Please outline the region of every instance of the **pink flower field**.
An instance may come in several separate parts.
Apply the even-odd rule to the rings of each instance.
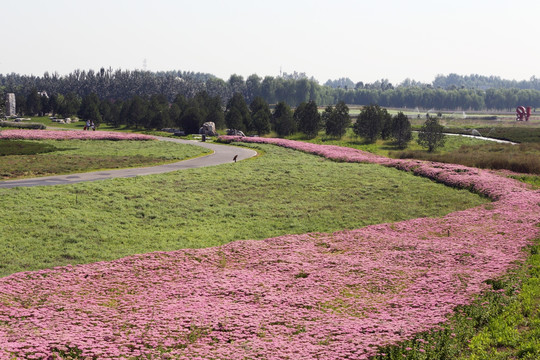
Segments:
[[[0,132],[0,139],[19,140],[69,140],[119,140],[157,140],[153,136],[141,134],[125,133],[102,131],[80,131],[68,130],[64,131],[42,130],[4,130]]]
[[[85,358],[113,359],[128,358],[223,359],[366,359],[375,354],[377,346],[397,343],[419,332],[437,328],[458,305],[469,304],[475,295],[488,288],[485,281],[503,274],[526,256],[523,247],[540,234],[540,191],[532,191],[519,182],[486,171],[454,165],[384,158],[353,149],[276,139],[223,137],[228,140],[271,143],[343,161],[374,163],[398,168],[454,186],[470,188],[494,199],[494,203],[450,214],[442,218],[423,218],[326,234],[287,235],[261,241],[239,241],[213,248],[135,255],[114,261],[12,274],[0,279],[0,358],[54,359],[67,352]]]

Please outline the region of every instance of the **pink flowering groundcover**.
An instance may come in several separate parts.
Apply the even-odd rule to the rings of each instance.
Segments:
[[[43,140],[47,139],[58,140],[70,140],[72,139],[79,140],[157,140],[153,136],[141,134],[125,133],[102,131],[81,131],[67,130],[63,131],[59,130],[2,130],[0,133],[0,139],[17,140]]]
[[[279,139],[245,138],[224,138],[228,140],[271,143],[343,161],[376,163],[409,171],[455,186],[470,188],[494,199],[493,203],[450,214],[442,218],[423,218],[326,234],[287,235],[261,241],[238,241],[214,248],[135,255],[114,261],[12,274],[0,280],[0,359],[22,358],[41,359],[69,353],[84,358],[265,359],[366,359],[376,354],[377,346],[395,344],[423,331],[437,328],[457,306],[470,303],[475,295],[488,288],[485,281],[503,274],[526,256],[523,248],[540,233],[540,191],[532,191],[519,182],[486,171],[454,165],[384,158],[353,149],[304,143]]]

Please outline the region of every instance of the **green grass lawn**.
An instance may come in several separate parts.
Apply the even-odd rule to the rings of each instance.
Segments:
[[[97,141],[75,140],[0,140],[0,179],[7,179],[73,173],[106,169],[124,168],[154,165],[191,158],[209,153],[206,149],[192,145],[188,145],[158,141],[109,141],[101,140]]]
[[[462,190],[458,190],[390,168],[368,164],[337,163],[312,155],[269,145],[259,146],[265,154],[250,160],[214,167],[188,170],[160,175],[47,187],[0,189],[2,204],[0,211],[0,276],[20,271],[114,259],[136,253],[214,246],[241,239],[261,239],[285,234],[315,232],[328,232],[374,224],[422,217],[441,216],[447,213],[484,203],[489,200]]]
[[[319,144],[332,145],[348,147],[370,152],[379,155],[390,156],[391,152],[399,150],[392,140],[383,140],[379,139],[375,144],[367,144],[363,138],[356,136],[350,127],[345,136],[341,139],[335,139],[324,134],[322,130],[317,137],[313,139],[307,139],[305,134],[297,133],[287,138],[291,139],[303,141]],[[488,141],[471,138],[456,136],[448,136],[444,146],[436,151],[442,153],[454,151],[465,145],[475,145],[488,144]],[[409,143],[406,150],[416,151],[425,150],[416,143],[417,134],[413,132],[413,139]]]

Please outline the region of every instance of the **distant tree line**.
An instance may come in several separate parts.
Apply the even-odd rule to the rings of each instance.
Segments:
[[[436,88],[451,89],[463,88],[482,89],[482,90],[503,88],[506,89],[521,89],[525,90],[530,89],[540,91],[540,79],[533,76],[528,80],[523,80],[519,81],[502,79],[497,76],[484,76],[475,74],[464,76],[453,73],[446,75],[437,75],[431,86]]]
[[[349,109],[343,100],[333,106],[329,104],[321,114],[315,101],[311,100],[300,103],[294,110],[284,101],[277,102],[273,110],[264,98],[257,96],[248,104],[242,93],[237,92],[228,100],[224,108],[220,96],[212,96],[206,91],[199,92],[189,99],[182,94],[177,94],[171,103],[162,93],[145,97],[135,95],[130,99],[113,101],[109,99],[101,99],[93,92],[81,98],[71,91],[68,95],[54,94],[49,96],[33,88],[26,97],[19,96],[16,104],[30,115],[47,114],[54,116],[68,117],[76,115],[85,120],[91,120],[97,125],[104,123],[117,127],[124,126],[137,128],[158,129],[169,127],[176,127],[187,133],[197,133],[204,122],[214,122],[217,129],[231,128],[250,134],[265,135],[273,130],[282,137],[298,132],[304,133],[308,138],[315,138],[322,129],[326,135],[335,138],[342,138],[351,126],[356,135],[364,138],[366,142],[374,143],[379,138],[385,140],[394,139],[397,146],[403,149],[412,138],[411,125],[407,116],[400,112],[395,116],[391,116],[387,110],[375,104],[364,106],[360,113],[356,122],[352,125]],[[430,139],[425,141],[431,152],[437,145],[437,140]],[[443,132],[439,128],[436,132]],[[434,140],[436,145],[431,145]]]
[[[528,82],[515,83],[501,80],[495,77],[489,82],[487,77],[486,84],[516,85],[512,87],[485,88],[471,85],[484,78],[479,76],[459,77],[451,74],[447,77],[438,76],[432,84],[424,84],[408,79],[395,86],[385,79],[379,80],[371,84],[359,82],[355,84],[348,78],[327,81],[324,86],[302,73],[284,74],[278,77],[267,76],[262,78],[254,74],[245,79],[238,75],[233,75],[226,81],[209,74],[176,71],[162,72],[115,70],[102,68],[96,72],[92,70],[77,70],[65,76],[46,73],[42,76],[32,76],[14,74],[0,75],[0,91],[15,93],[21,113],[32,113],[35,108],[35,93],[45,92],[50,96],[75,96],[81,99],[91,94],[96,94],[101,99],[106,99],[112,102],[131,100],[135,95],[145,99],[160,95],[171,104],[180,93],[185,99],[191,99],[204,91],[211,98],[219,98],[224,107],[235,94],[240,94],[249,105],[255,98],[260,97],[270,104],[284,102],[295,108],[303,102],[313,101],[322,106],[337,104],[341,101],[351,105],[363,105],[375,103],[385,107],[430,109],[459,111],[476,110],[512,110],[521,105],[535,108],[540,107],[540,81],[534,77]]]

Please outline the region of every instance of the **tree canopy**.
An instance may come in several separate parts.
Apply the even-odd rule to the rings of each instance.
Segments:
[[[283,102],[279,102],[276,106],[273,113],[272,118],[273,125],[274,129],[279,136],[287,136],[293,134],[296,130],[295,122],[293,117],[293,113],[290,107],[287,103]]]
[[[371,104],[363,107],[353,128],[354,133],[358,136],[364,137],[369,143],[373,143],[380,137],[383,126],[391,116],[385,109],[376,104]]]
[[[317,136],[322,127],[321,116],[319,113],[317,105],[312,99],[308,103],[304,102],[299,105],[295,110],[294,115],[294,119],[297,125],[298,130],[306,134],[308,138],[313,138]]]
[[[341,100],[335,107],[328,106],[323,114],[323,118],[325,123],[326,134],[333,137],[342,138],[345,134],[347,129],[351,124],[351,119],[349,115],[349,109],[347,105]]]
[[[410,122],[407,116],[402,112],[398,112],[398,114],[393,117],[391,123],[392,123],[391,130],[392,136],[395,140],[398,147],[402,149],[406,147],[408,142],[412,139],[412,131]]]
[[[419,145],[428,149],[428,152],[433,152],[435,149],[444,145],[446,139],[444,133],[444,126],[439,123],[437,118],[428,115],[426,120],[424,124],[421,128],[418,134],[418,139],[417,141]]]

